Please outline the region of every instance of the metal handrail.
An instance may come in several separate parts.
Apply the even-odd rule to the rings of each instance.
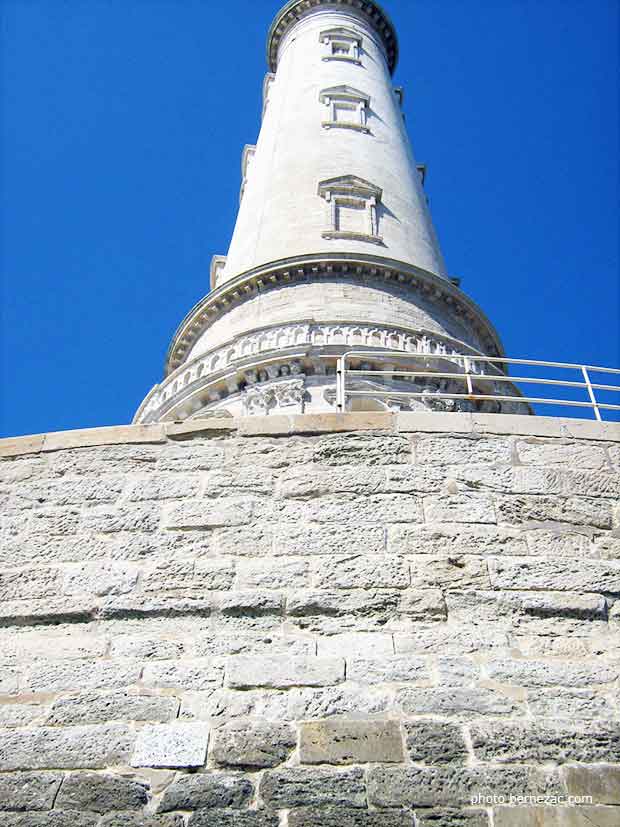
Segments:
[[[620,369],[616,368],[537,360],[455,354],[426,353],[422,354],[399,351],[378,351],[359,350],[348,352],[339,357],[337,368],[337,409],[342,412],[346,409],[347,397],[357,396],[378,397],[428,398],[428,393],[410,392],[395,390],[386,391],[372,390],[364,391],[348,389],[346,383],[348,375],[449,379],[466,382],[466,393],[449,393],[445,392],[433,394],[433,399],[464,399],[472,401],[502,401],[558,405],[591,409],[597,421],[602,421],[601,410],[620,410],[620,405],[605,403],[597,399],[596,390],[620,392],[620,385],[610,385],[592,382],[590,373],[606,373],[620,375]],[[587,391],[588,400],[529,397],[525,395],[509,396],[484,394],[475,392],[473,382],[478,383],[488,381],[509,383],[516,386],[520,384],[536,384],[576,388]],[[434,359],[462,362],[463,372],[453,373],[429,370],[426,364],[424,370],[382,370],[347,368],[347,360],[360,357],[385,360],[400,359],[428,361]],[[471,365],[478,362],[505,365],[535,366],[578,371],[584,379],[579,381],[520,376],[514,377],[501,373],[483,374],[472,372]]]

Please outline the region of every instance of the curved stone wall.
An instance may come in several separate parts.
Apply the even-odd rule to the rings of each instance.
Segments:
[[[250,418],[79,431],[0,441],[1,550],[0,597],[0,820],[4,827],[417,827],[616,826],[620,816],[619,626],[620,612],[620,427],[580,421],[527,417],[433,413]]]

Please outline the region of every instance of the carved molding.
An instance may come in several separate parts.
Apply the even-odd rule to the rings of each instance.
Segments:
[[[493,356],[502,356],[503,349],[493,326],[477,305],[449,280],[415,267],[387,259],[359,254],[340,254],[327,258],[322,254],[286,260],[255,269],[223,283],[198,303],[183,320],[174,337],[166,357],[166,373],[170,374],[183,365],[193,345],[211,323],[225,314],[231,306],[241,304],[260,293],[298,282],[341,276],[348,279],[358,278],[366,283],[371,280],[379,284],[396,284],[410,295],[413,304],[418,296],[425,301],[432,301],[454,318],[469,326],[481,342],[483,351]]]
[[[249,415],[265,415],[276,409],[280,410],[294,407],[298,409],[298,412],[303,413],[303,406],[305,394],[305,377],[301,376],[294,379],[251,386],[243,393],[244,410]]]
[[[371,0],[318,0],[290,0],[275,18],[268,35],[267,58],[271,72],[276,72],[279,46],[288,29],[298,21],[309,10],[323,6],[342,6],[344,11],[356,13],[365,18],[379,35],[385,49],[389,69],[392,74],[398,61],[398,43],[395,28],[388,16],[379,5]]]

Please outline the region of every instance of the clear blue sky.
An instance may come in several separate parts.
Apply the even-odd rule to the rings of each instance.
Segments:
[[[259,128],[266,31],[281,2],[271,0],[1,0],[3,93],[0,158],[3,185],[0,203],[2,290],[2,435],[129,422],[142,397],[161,377],[164,354],[175,328],[190,307],[207,292],[210,256],[226,252],[237,212],[242,145],[255,142]],[[508,355],[619,365],[618,225],[619,221],[618,2],[604,0],[384,0],[401,36],[401,58],[394,82],[406,86],[405,111],[418,160],[428,163],[427,191],[448,267],[499,328]]]

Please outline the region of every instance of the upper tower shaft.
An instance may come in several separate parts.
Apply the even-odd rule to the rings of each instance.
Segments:
[[[225,267],[216,276],[217,285],[249,269],[269,262],[312,253],[362,253],[395,259],[444,276],[445,269],[401,111],[401,95],[392,88],[391,74],[396,56],[396,36],[387,18],[375,3],[301,2],[289,3],[277,18],[270,33],[268,48],[270,67],[276,72],[266,78],[264,116],[257,147],[247,147],[244,156],[244,179],[238,217]]]

